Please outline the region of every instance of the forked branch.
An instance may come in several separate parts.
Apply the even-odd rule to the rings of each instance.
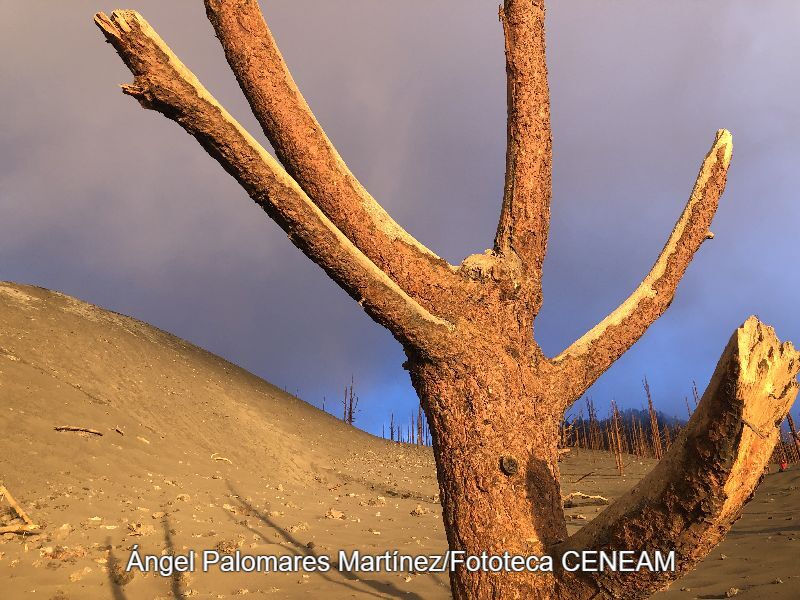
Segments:
[[[505,35],[507,83],[507,144],[504,198],[495,243],[495,250],[509,258],[518,258],[534,294],[534,309],[538,310],[541,300],[541,273],[546,251],[550,217],[552,166],[552,152],[549,93],[545,55],[544,0],[505,0],[499,14]]]
[[[690,198],[669,239],[650,272],[634,293],[613,312],[553,360],[562,368],[571,391],[572,402],[578,398],[615,361],[631,347],[670,305],[683,274],[702,243],[712,236],[709,228],[725,186],[726,176],[732,153],[732,138],[728,131],[720,130],[710,151],[704,160]]]
[[[690,570],[724,537],[751,497],[780,436],[780,425],[798,393],[797,375],[800,368],[800,355],[789,342],[781,344],[772,329],[751,316],[733,335],[725,350],[697,409],[688,424],[662,460],[643,480],[568,540],[560,550],[620,550],[676,552],[676,572],[652,572],[646,569],[638,572],[565,573],[565,585],[576,600],[602,597],[634,599],[647,597]]]
[[[397,224],[375,200],[354,176],[330,141],[300,92],[263,17],[257,0],[205,0],[207,14],[223,47],[227,60],[264,132],[287,171],[314,202],[343,233],[380,268],[390,275],[402,288],[420,298],[430,298],[435,294],[433,286],[426,292],[435,277],[456,279],[446,262],[424,246]]]
[[[241,184],[248,193],[289,236],[292,242],[365,308],[372,318],[385,326],[402,342],[428,352],[436,352],[443,344],[451,326],[422,307],[371,261],[330,221],[280,165],[210,94],[168,47],[142,16],[134,11],[115,11],[110,17],[100,12],[94,19],[135,77],[134,84],[122,86],[125,93],[134,97],[146,108],[156,110],[179,124],[189,133]]]

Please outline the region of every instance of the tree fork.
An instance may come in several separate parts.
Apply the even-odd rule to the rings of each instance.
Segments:
[[[644,598],[693,566],[728,530],[753,492],[777,439],[776,428],[796,396],[800,360],[790,344],[780,344],[771,329],[751,318],[734,335],[696,412],[650,476],[568,540],[560,493],[557,445],[565,411],[669,306],[685,270],[705,239],[724,188],[732,151],[731,134],[721,129],[702,165],[688,203],[653,268],[636,291],[612,313],[553,360],[543,355],[533,336],[533,323],[541,303],[541,273],[548,235],[552,160],[544,32],[544,0],[506,0],[499,11],[505,37],[508,84],[508,142],[504,196],[494,249],[468,257],[458,268],[451,267],[400,229],[356,181],[327,138],[293,82],[255,0],[206,0],[207,12],[252,109],[275,148],[279,163],[216,101],[137,12],[125,11],[96,15],[96,22],[135,77],[122,91],[178,123],[201,144],[289,236],[291,241],[401,342],[408,358],[407,367],[430,427],[448,541],[452,549],[470,553],[557,554],[571,548],[637,550],[674,547],[680,550],[679,573],[621,573],[595,576],[570,573],[484,573],[457,569],[449,574],[454,598],[474,600],[560,600],[588,598]],[[634,444],[640,453],[644,431],[634,422]]]

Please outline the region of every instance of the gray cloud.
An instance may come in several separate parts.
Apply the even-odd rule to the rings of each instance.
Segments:
[[[681,0],[672,3],[575,0],[551,3],[548,15],[549,59],[553,103],[555,166],[553,221],[545,284],[546,299],[536,330],[545,350],[554,354],[616,306],[648,271],[686,200],[699,165],[719,127],[732,129],[736,147],[727,191],[713,228],[718,237],[700,251],[667,315],[594,388],[595,399],[636,406],[642,401],[640,378],[646,374],[658,399],[680,413],[693,378],[703,387],[731,331],[752,312],[776,326],[780,337],[800,339],[796,282],[800,140],[800,77],[792,59],[800,54],[800,6],[787,0],[760,4]],[[217,352],[314,403],[335,398],[353,373],[362,396],[364,425],[375,432],[391,409],[406,414],[416,405],[397,344],[287,241],[285,237],[180,128],[122,96],[116,86],[131,77],[91,23],[92,12],[114,8],[95,1],[0,0],[3,21],[0,39],[0,277],[55,288],[148,321]],[[505,93],[501,35],[494,4],[482,2],[370,2],[363,0],[269,2],[264,9],[297,81],[348,163],[385,207],[418,238],[453,262],[489,247],[496,223],[503,175]],[[258,132],[198,2],[131,1],[142,12],[213,93],[254,133]]]

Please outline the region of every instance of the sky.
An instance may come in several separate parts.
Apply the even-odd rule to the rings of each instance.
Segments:
[[[752,313],[776,328],[779,338],[800,341],[798,251],[800,168],[800,35],[800,4],[793,0],[750,2],[678,0],[574,0],[548,3],[547,26],[554,146],[554,190],[549,251],[545,264],[544,305],[536,324],[537,339],[547,355],[555,355],[617,306],[647,274],[687,201],[700,164],[720,127],[733,131],[734,151],[727,188],[711,230],[717,235],[699,250],[668,312],[588,392],[602,408],[613,398],[624,408],[639,408],[645,400],[641,382],[647,376],[656,403],[663,411],[683,416],[693,380],[703,390],[730,335]],[[0,280],[41,285],[143,320],[219,354],[313,404],[338,412],[344,387],[353,378],[361,402],[356,424],[378,435],[391,414],[407,419],[418,407],[398,343],[298,250],[217,164],[175,124],[122,95],[118,87],[132,77],[92,22],[93,12],[118,8],[102,0],[0,0]],[[299,87],[349,166],[390,214],[415,237],[452,263],[491,247],[502,196],[505,144],[505,81],[502,34],[495,3],[473,0],[275,0],[261,5]],[[204,84],[260,140],[261,134],[232,75],[199,0],[130,0]]]

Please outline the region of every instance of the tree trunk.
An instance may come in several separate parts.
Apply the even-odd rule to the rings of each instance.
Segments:
[[[526,352],[528,360],[516,360],[512,356],[474,352],[465,360],[448,364],[410,363],[411,376],[431,425],[444,520],[450,550],[474,556],[504,554],[524,556],[548,554],[552,547],[567,538],[560,491],[557,444],[562,403],[552,401],[541,373],[524,365],[543,365],[537,350]],[[554,573],[471,571],[462,567],[450,571],[453,597],[457,599],[548,599],[556,598]],[[503,348],[500,339],[494,348]]]
[[[730,527],[755,488],[779,434],[777,427],[797,395],[800,354],[752,317],[736,331],[691,422],[649,477],[568,540],[560,495],[557,442],[564,412],[626,351],[671,304],[681,277],[704,241],[714,237],[709,228],[724,188],[732,151],[731,133],[721,129],[702,165],[688,203],[649,274],[621,305],[557,356],[545,358],[533,338],[533,325],[542,302],[541,283],[549,222],[552,152],[544,32],[544,0],[505,0],[499,11],[505,37],[508,90],[508,134],[505,193],[493,250],[467,257],[460,265],[450,265],[401,229],[353,177],[298,91],[262,17],[257,0],[205,0],[207,12],[244,93],[278,156],[278,161],[228,113],[140,15],[132,10],[96,15],[96,22],[135,77],[122,91],[178,123],[204,147],[288,235],[290,239],[403,345],[409,358],[407,366],[430,425],[450,550],[468,556],[558,556],[564,549],[679,549],[677,572],[586,574],[454,568],[450,573],[453,595],[458,600],[584,600],[604,598],[645,598],[697,564]],[[639,455],[644,437],[640,424],[634,423]],[[592,446],[597,436],[592,424],[588,436]],[[350,421],[358,398],[351,398]]]
[[[754,491],[778,437],[777,427],[795,399],[800,358],[790,343],[780,343],[772,329],[751,318],[732,335],[697,411],[655,469],[643,480],[571,538],[567,534],[561,497],[557,447],[564,406],[572,402],[568,389],[559,385],[559,373],[532,342],[509,346],[507,334],[487,342],[462,340],[453,350],[462,350],[457,360],[432,362],[418,359],[410,351],[407,366],[431,424],[444,519],[450,550],[469,556],[552,556],[553,571],[516,572],[466,569],[462,564],[449,572],[455,600],[575,600],[595,598],[645,598],[697,564],[727,532]],[[568,550],[677,551],[676,572],[566,573],[559,568],[561,554]]]

